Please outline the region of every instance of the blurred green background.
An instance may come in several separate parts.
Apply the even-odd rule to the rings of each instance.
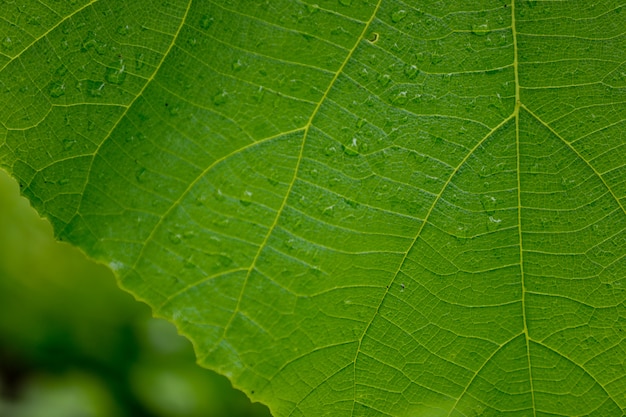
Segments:
[[[172,324],[151,317],[149,308],[118,288],[109,270],[86,259],[78,250],[54,240],[50,225],[39,217],[19,193],[17,183],[0,169],[0,417],[103,417],[148,416],[152,417],[271,416],[264,405],[250,403],[244,394],[233,389],[227,379],[197,366],[190,343],[177,334]]]

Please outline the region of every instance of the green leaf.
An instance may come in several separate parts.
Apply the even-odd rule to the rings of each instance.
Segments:
[[[173,323],[194,342],[200,364],[224,374],[254,399],[268,404],[276,416],[474,416],[623,415],[626,408],[626,132],[624,125],[626,110],[626,12],[620,2],[542,1],[403,2],[387,0],[320,0],[316,5],[294,0],[34,2],[0,5],[0,159],[41,214],[50,219],[59,238],[72,242],[116,271],[121,285]]]

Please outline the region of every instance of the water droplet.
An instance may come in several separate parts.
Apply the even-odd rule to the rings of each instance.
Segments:
[[[170,232],[168,236],[169,241],[174,244],[179,244],[182,242],[182,238],[181,234],[173,232]]]
[[[319,5],[317,4],[307,4],[307,11],[311,14],[316,13],[319,9]]]
[[[253,194],[251,191],[247,190],[246,189],[243,193],[241,200],[240,198],[240,203],[244,206],[250,206],[252,202],[252,198]]]
[[[222,253],[218,255],[218,262],[221,266],[226,267],[230,266],[233,262],[233,259],[228,256],[227,254],[223,253]]]
[[[334,212],[335,206],[333,205],[329,206],[328,206],[323,209],[323,213],[322,214],[326,216],[332,217],[334,216]]]
[[[69,150],[76,144],[76,140],[75,139],[71,139],[67,138],[63,140],[63,146],[65,150]]]
[[[344,147],[344,153],[349,156],[355,156],[359,154],[357,138],[353,138],[350,144],[345,146]]]
[[[198,43],[197,38],[193,37],[187,40],[187,44],[192,47],[195,47],[197,44]]]
[[[206,195],[205,194],[201,194],[195,198],[195,201],[196,205],[201,206],[205,205],[208,199]]]
[[[173,106],[168,106],[168,111],[171,117],[172,116],[178,116],[180,112],[180,108],[179,106],[175,106],[171,105]]]
[[[95,32],[89,31],[86,37],[83,39],[82,44],[81,50],[82,52],[86,52],[89,50],[98,46],[98,43],[95,36]]]
[[[65,75],[67,75],[66,74],[68,70],[66,66],[64,65],[62,65],[56,69],[55,74],[56,75],[61,77]]]
[[[29,16],[27,20],[27,23],[34,26],[39,26],[41,25],[40,18],[39,16]]]
[[[339,0],[339,3],[344,6],[350,6],[352,2],[352,0]]]
[[[146,178],[145,174],[147,170],[143,167],[140,167],[137,171],[135,177],[138,182],[144,182]]]
[[[332,156],[336,154],[337,153],[337,149],[336,146],[332,145],[330,145],[326,147],[324,151],[326,156]]]
[[[63,83],[59,82],[53,82],[52,84],[51,82],[49,89],[49,93],[52,98],[57,98],[63,96],[65,93],[65,86]]]
[[[213,103],[214,105],[219,106],[225,104],[227,101],[228,94],[226,91],[222,91],[214,96],[213,99]]]
[[[66,178],[59,180],[58,183],[59,185],[63,186],[69,183],[70,180]]]
[[[576,182],[575,179],[571,178],[567,178],[563,177],[561,180],[561,184],[564,189],[570,189],[575,186]]]
[[[461,244],[463,244],[467,243],[469,236],[469,228],[465,225],[461,225],[457,227],[456,237],[457,241]]]
[[[135,55],[135,68],[138,72],[140,70],[144,67],[145,63],[144,58],[145,60],[145,55],[142,53],[140,53]]]
[[[408,102],[407,91],[400,91],[396,96],[391,99],[392,104],[397,105],[403,105],[407,103]]]
[[[264,94],[264,89],[262,86],[258,86],[260,87],[252,93],[252,95],[253,99],[257,102],[261,102],[263,98]]]
[[[312,169],[310,172],[310,176],[313,178],[317,178],[319,175],[319,171],[316,169]]]
[[[233,62],[232,67],[233,71],[239,71],[244,68],[244,65],[241,60],[238,59],[237,61]]]
[[[394,23],[398,23],[399,22],[405,18],[407,14],[407,11],[403,9],[399,9],[399,10],[394,11],[391,16],[391,18]]]
[[[201,17],[199,24],[201,28],[205,30],[210,28],[212,25],[214,21],[214,20],[211,16],[207,15],[205,15]]]
[[[492,31],[489,28],[488,24],[482,24],[478,25],[473,25],[472,28],[472,33],[479,36],[483,36],[488,34]]]
[[[217,189],[214,195],[215,200],[220,201],[224,201],[225,197],[221,190],[222,189]]]
[[[108,66],[105,73],[105,80],[112,84],[119,85],[123,83],[126,77],[126,67],[122,59]]]
[[[497,201],[495,197],[487,195],[481,195],[480,197],[480,201],[482,206],[486,213],[491,215],[492,214],[496,211]]]
[[[386,74],[382,74],[378,79],[379,84],[383,87],[386,87],[391,82],[391,78],[390,75]]]
[[[363,118],[359,118],[357,121],[356,125],[357,129],[359,129],[363,127],[367,122],[367,120]]]
[[[13,40],[9,37],[5,37],[2,41],[2,45],[3,49],[9,51],[13,49],[14,43],[13,45]]]
[[[493,231],[499,228],[501,224],[502,220],[498,218],[492,217],[494,216],[489,216],[488,219],[487,223],[487,227],[489,231]]]
[[[404,74],[410,79],[414,79],[419,73],[419,70],[417,66],[415,65],[407,65],[404,70]]]
[[[122,25],[118,26],[117,31],[116,29],[117,34],[124,36],[128,35],[129,31],[129,27],[128,25],[120,26]]]

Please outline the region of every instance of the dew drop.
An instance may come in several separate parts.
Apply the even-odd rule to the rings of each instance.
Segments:
[[[232,67],[233,71],[239,71],[244,68],[244,64],[238,59],[237,61],[233,62]]]
[[[9,51],[13,49],[14,43],[13,45],[13,40],[9,37],[5,37],[2,41],[2,48],[5,50]]]
[[[63,83],[59,82],[53,82],[52,84],[51,82],[49,89],[49,93],[52,98],[58,98],[64,95],[65,95],[65,86]]]
[[[561,180],[561,186],[565,189],[567,190],[570,189],[575,186],[576,181],[575,180],[571,178],[567,178],[563,177]]]
[[[182,242],[182,238],[181,234],[173,232],[170,232],[168,236],[169,241],[174,244],[179,244]]]
[[[138,71],[142,69],[144,67],[145,63],[145,55],[142,53],[140,53],[135,55],[135,69]]]
[[[487,223],[487,227],[489,231],[493,231],[499,228],[501,224],[502,220],[498,218],[492,217],[494,216],[489,216],[488,219]]]
[[[226,254],[224,253],[222,253],[218,255],[218,261],[221,266],[226,267],[230,266],[233,262],[233,259]]]
[[[76,141],[75,139],[71,139],[67,138],[63,140],[63,146],[65,150],[69,150],[75,145]]]
[[[252,202],[252,198],[253,194],[251,191],[247,190],[246,189],[243,193],[241,200],[240,198],[240,203],[244,206],[250,206]]]
[[[217,189],[214,194],[214,196],[215,200],[220,201],[224,201],[225,197],[221,190],[222,189]]]
[[[201,28],[205,30],[209,29],[212,25],[214,21],[214,20],[211,16],[207,15],[205,15],[201,17],[199,24]]]
[[[126,67],[122,59],[120,61],[113,64],[106,69],[105,76],[106,81],[112,84],[121,85],[124,81],[126,77]]]
[[[140,167],[137,171],[135,177],[138,182],[140,182],[140,183],[145,181],[146,177],[145,175],[147,170],[143,167]]]
[[[350,6],[352,2],[352,0],[339,0],[339,3],[344,6]]]
[[[417,66],[415,65],[407,65],[404,70],[404,74],[410,79],[414,79],[419,74],[419,70]]]
[[[124,36],[128,35],[129,31],[129,26],[127,25],[121,26],[120,24],[116,30],[117,34]]]
[[[358,143],[356,138],[353,138],[350,144],[345,146],[344,147],[344,153],[349,156],[355,156],[359,154],[358,147]]]
[[[486,213],[491,215],[492,214],[496,211],[497,201],[498,200],[494,197],[489,195],[481,195],[480,198],[481,204]]]
[[[491,31],[488,25],[486,24],[482,24],[478,25],[473,25],[472,28],[472,33],[479,36],[483,36],[489,34]]]
[[[27,23],[34,26],[41,26],[40,16],[29,16],[27,20]]]
[[[180,113],[180,107],[178,106],[168,106],[168,111],[171,117],[172,116],[178,116]]]
[[[398,23],[399,22],[405,18],[407,14],[407,11],[403,9],[399,9],[399,10],[394,11],[391,16],[391,18],[394,23]]]
[[[195,198],[195,201],[196,205],[201,206],[205,205],[207,201],[208,198],[207,197],[205,194],[201,194]]]
[[[307,10],[311,15],[319,10],[319,5],[317,4],[307,4]]]
[[[226,91],[222,91],[214,96],[213,99],[213,103],[214,105],[219,106],[225,104],[227,101],[228,94]]]
[[[326,156],[332,156],[336,154],[337,153],[337,149],[334,145],[330,145],[325,148],[324,152]]]
[[[363,127],[367,122],[367,120],[363,118],[359,118],[356,123],[356,128],[359,129]]]
[[[66,178],[59,180],[58,183],[59,185],[63,186],[69,183],[70,180]]]
[[[386,74],[382,74],[378,79],[379,84],[383,87],[386,87],[391,82],[391,78],[390,75]]]
[[[65,75],[67,75],[66,74],[68,70],[66,66],[64,65],[62,65],[56,69],[55,74],[56,75],[61,77]]]
[[[407,91],[401,91],[395,96],[391,99],[392,104],[397,105],[404,105],[408,102]]]
[[[259,88],[252,93],[252,95],[253,99],[257,102],[261,102],[263,98],[264,94],[264,90],[263,86],[259,86]]]

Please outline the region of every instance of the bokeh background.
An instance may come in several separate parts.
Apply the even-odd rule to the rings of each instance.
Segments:
[[[81,252],[70,246],[54,240],[50,225],[39,217],[24,198],[20,198],[17,183],[0,169],[0,417],[153,417],[270,416],[266,407],[257,403],[252,405],[244,394],[233,389],[227,379],[197,366],[190,343],[176,333],[174,326],[162,320],[152,318],[149,308],[118,288],[112,274],[107,268],[87,260]]]

